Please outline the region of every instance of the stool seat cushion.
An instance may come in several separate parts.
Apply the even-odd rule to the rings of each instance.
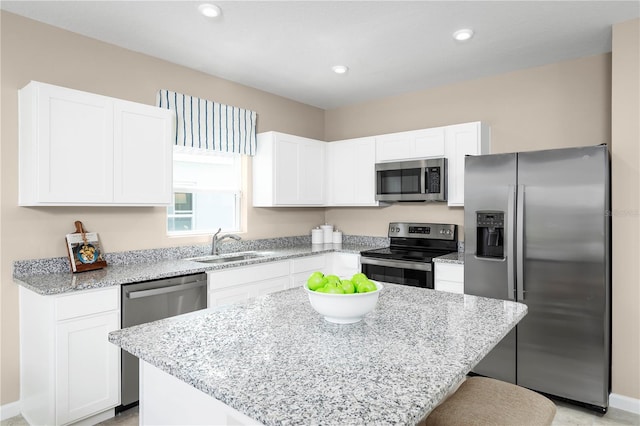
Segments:
[[[482,377],[470,377],[461,385],[457,391],[446,400],[435,408],[428,416],[425,423],[428,426],[436,426],[467,425],[471,426],[490,425],[517,425],[521,426],[530,425],[551,425],[556,412],[556,406],[551,400],[535,392],[522,387],[498,380]]]

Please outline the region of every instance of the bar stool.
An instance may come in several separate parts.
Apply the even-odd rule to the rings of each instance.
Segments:
[[[494,379],[482,377],[470,377],[447,399],[433,410],[424,420],[426,426],[479,426],[516,425],[520,426],[531,425],[541,426],[546,425],[551,425],[556,412],[556,406],[551,400],[535,392],[522,387]]]

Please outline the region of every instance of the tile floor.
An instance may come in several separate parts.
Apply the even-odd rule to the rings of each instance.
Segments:
[[[561,402],[555,401],[557,406],[557,413],[553,422],[553,426],[614,426],[619,425],[640,426],[640,415],[635,414],[613,408],[610,408],[605,415],[600,415],[588,410]],[[138,407],[136,407],[121,413],[115,417],[106,421],[99,423],[100,426],[133,426],[138,425]],[[28,424],[21,416],[17,416],[0,422],[0,426],[28,426]]]

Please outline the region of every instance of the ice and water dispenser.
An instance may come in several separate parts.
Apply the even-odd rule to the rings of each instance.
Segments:
[[[504,258],[504,211],[477,211],[477,223],[476,256],[488,258]]]

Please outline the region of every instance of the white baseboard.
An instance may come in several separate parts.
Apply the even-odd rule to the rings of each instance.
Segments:
[[[3,421],[10,418],[21,414],[20,407],[20,401],[17,401],[0,406],[0,420]]]
[[[609,399],[609,407],[618,409],[640,415],[640,399],[637,399],[613,393],[611,393]]]

